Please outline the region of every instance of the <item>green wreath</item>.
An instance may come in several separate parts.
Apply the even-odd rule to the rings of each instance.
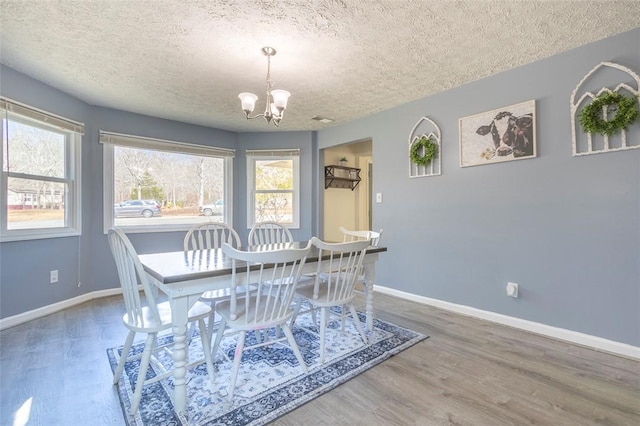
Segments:
[[[410,150],[410,158],[412,162],[418,165],[423,166],[427,166],[432,160],[434,158],[437,151],[437,144],[429,138],[422,136],[421,138],[413,143]],[[421,149],[423,150],[421,155]]]
[[[638,119],[640,113],[637,108],[638,101],[633,97],[622,95],[616,92],[606,92],[596,97],[589,105],[582,109],[580,116],[580,122],[585,132],[592,133],[599,133],[603,135],[612,135],[618,133],[623,129],[626,130],[628,126]],[[612,120],[608,121],[603,117],[603,107],[612,105],[618,109]]]

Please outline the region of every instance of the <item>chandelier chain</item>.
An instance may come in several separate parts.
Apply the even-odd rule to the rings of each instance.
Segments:
[[[267,95],[270,95],[272,87],[272,83],[270,75],[270,61],[271,55],[267,55],[267,74],[266,78],[267,88]]]

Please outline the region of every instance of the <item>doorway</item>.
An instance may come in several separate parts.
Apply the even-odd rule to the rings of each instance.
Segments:
[[[321,155],[324,161],[324,166],[339,165],[340,159],[347,158],[346,167],[352,167],[358,169],[360,180],[355,189],[328,187],[323,189],[323,239],[329,241],[342,241],[342,235],[339,230],[340,226],[354,230],[365,230],[372,229],[372,182],[373,174],[372,143],[371,139],[359,142],[335,146],[322,150]]]

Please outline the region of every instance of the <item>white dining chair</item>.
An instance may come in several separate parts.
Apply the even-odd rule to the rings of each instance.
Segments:
[[[267,221],[263,222],[257,222],[250,231],[248,238],[248,244],[252,245],[275,244],[293,242],[293,236],[287,227],[280,223],[272,221]]]
[[[370,246],[374,247],[378,247],[383,231],[381,228],[380,231],[364,230],[349,230],[341,226],[339,229],[343,236],[343,242],[359,241],[364,240],[370,240]]]
[[[319,334],[320,340],[320,362],[324,364],[325,356],[325,345],[328,322],[332,307],[342,307],[343,312],[348,308],[354,323],[362,338],[363,342],[367,345],[367,339],[353,303],[355,297],[354,288],[367,248],[370,244],[369,240],[341,243],[327,243],[313,236],[310,243],[318,249],[318,259],[314,285],[300,286],[296,291],[296,295],[299,299],[307,301],[310,306],[308,311],[301,311],[302,303],[298,302],[295,306],[295,311],[291,321],[291,327],[295,323],[296,317],[302,313],[320,310],[320,330]],[[344,328],[345,315],[341,314],[342,328]]]
[[[257,222],[250,231],[248,238],[249,245],[260,245],[277,244],[293,242],[293,236],[286,226],[278,222],[270,221],[265,221],[261,222]],[[311,277],[307,275],[304,275],[299,278],[299,284],[307,284],[311,283]],[[272,282],[268,282],[264,285],[272,285]],[[269,336],[265,334],[264,338],[268,340]],[[276,334],[280,336],[279,329]]]
[[[125,304],[126,312],[123,316],[123,323],[129,330],[119,361],[113,376],[113,383],[117,384],[122,374],[126,362],[140,358],[140,365],[130,410],[131,415],[135,415],[141,399],[143,386],[159,381],[171,375],[172,371],[167,371],[156,359],[154,352],[161,350],[168,350],[168,346],[157,346],[157,333],[172,328],[172,315],[170,302],[156,303],[154,294],[135,250],[127,236],[119,229],[113,228],[108,231],[108,240],[116,265]],[[204,321],[211,313],[211,307],[201,302],[196,302],[188,312],[188,322],[198,321],[205,360],[210,380],[214,382],[214,372],[210,349],[210,342]],[[129,355],[134,338],[137,333],[147,333],[143,353],[136,355]],[[152,378],[146,379],[147,371],[151,362],[157,367],[159,374]],[[141,286],[146,304],[141,300],[139,286]]]
[[[383,228],[378,231],[364,230],[348,230],[341,226],[339,229],[343,236],[343,242],[370,240],[370,247],[378,247],[383,232]],[[365,267],[363,267],[356,281],[355,291],[358,293],[364,294],[365,298],[368,297],[368,288],[366,284],[366,272]]]
[[[210,222],[192,226],[185,236],[183,243],[184,252],[195,250],[211,250],[220,249],[225,242],[235,248],[241,247],[241,241],[239,235],[232,227],[225,223]],[[212,309],[208,322],[207,332],[210,340],[211,340],[215,323],[215,303],[229,298],[231,293],[229,288],[205,291],[201,296],[199,300],[210,305]],[[237,292],[245,291],[246,289],[238,287]]]
[[[234,353],[233,366],[229,385],[228,396],[232,401],[243,351],[267,345],[280,344],[287,341],[303,370],[308,370],[288,324],[293,314],[292,301],[304,263],[311,248],[310,244],[303,248],[248,252],[236,249],[225,243],[222,248],[223,253],[232,261],[231,299],[220,302],[216,305],[216,311],[222,318],[214,344],[214,352],[218,350],[225,328],[240,332]],[[251,345],[246,344],[247,331],[267,330],[281,328],[285,336],[261,341]],[[238,294],[236,290],[238,283],[253,283],[258,287],[258,291],[254,292]],[[278,280],[280,285],[264,285],[268,281],[272,282]]]

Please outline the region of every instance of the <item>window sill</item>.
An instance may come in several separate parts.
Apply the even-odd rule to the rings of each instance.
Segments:
[[[30,230],[8,231],[0,237],[0,242],[8,242],[21,241],[45,239],[60,238],[80,236],[81,234],[80,230],[65,228],[58,230],[35,230],[37,229]]]
[[[193,221],[193,223],[157,224],[159,225],[112,225],[126,233],[152,233],[175,232],[187,231],[197,224],[207,223],[211,221],[202,220],[198,221]],[[104,234],[108,234],[109,227],[105,227]],[[221,222],[213,221],[213,223],[219,223]]]

